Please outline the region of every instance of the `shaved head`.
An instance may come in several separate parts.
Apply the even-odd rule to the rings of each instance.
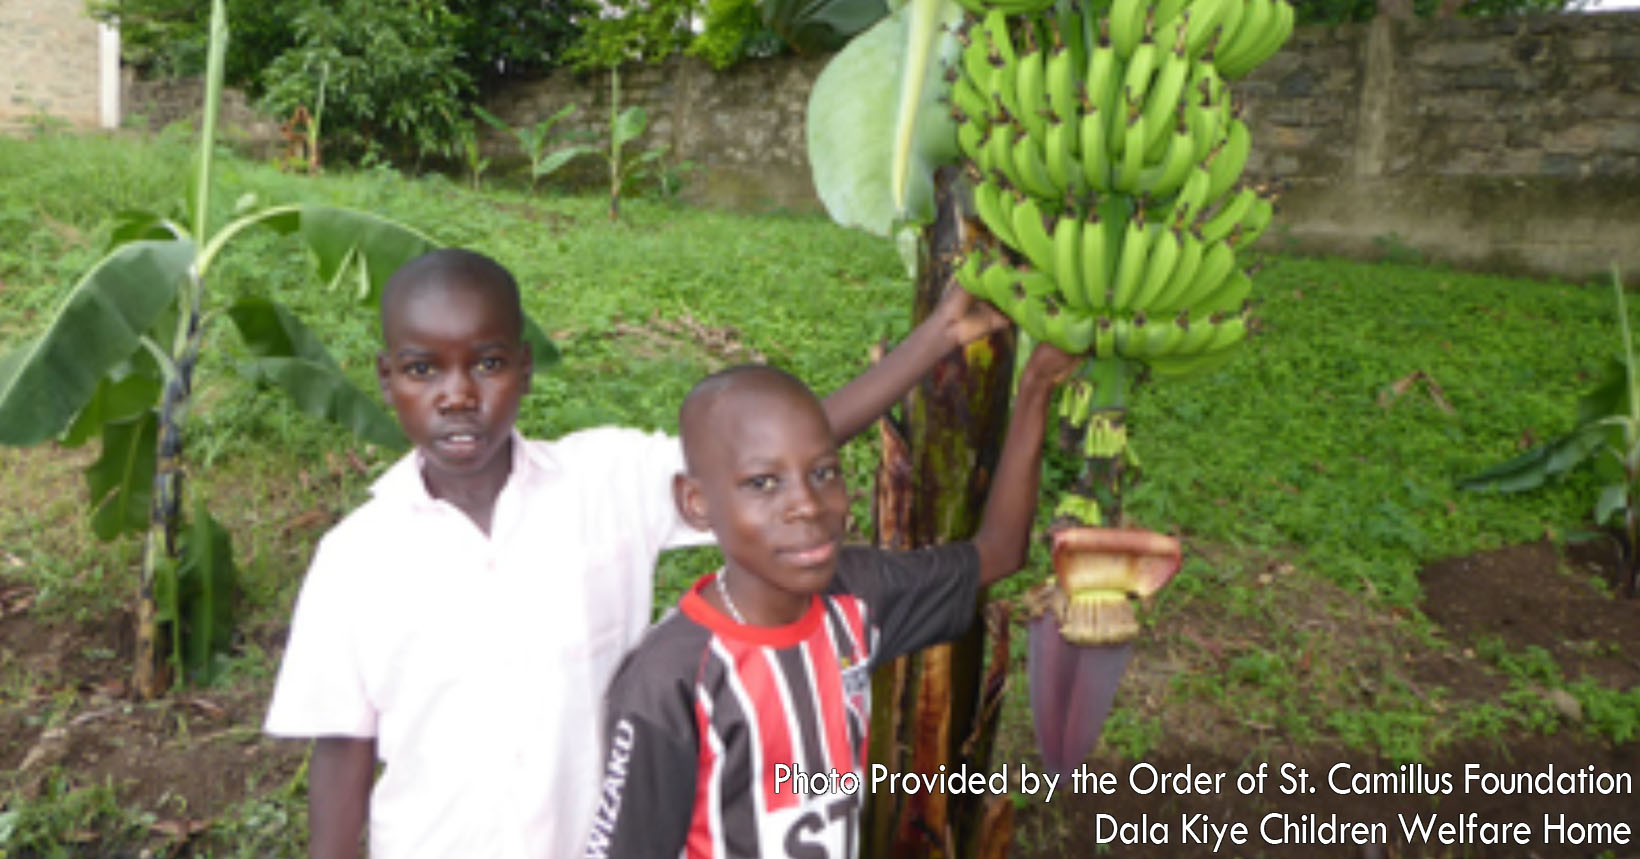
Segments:
[[[821,401],[804,382],[786,371],[766,365],[748,364],[734,366],[715,373],[698,382],[686,396],[679,413],[680,434],[687,469],[693,475],[703,463],[702,452],[707,440],[720,436],[723,421],[737,421],[751,409],[796,409],[810,411],[823,423],[827,420]]]
[[[384,288],[380,308],[380,322],[383,339],[387,339],[403,308],[415,297],[432,291],[465,290],[480,294],[506,315],[510,329],[518,337],[522,337],[523,317],[517,284],[511,274],[496,261],[482,254],[460,248],[443,248],[426,253],[399,268],[391,277]]]

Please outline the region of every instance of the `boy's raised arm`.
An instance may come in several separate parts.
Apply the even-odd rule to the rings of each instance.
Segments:
[[[376,755],[374,738],[320,737],[315,740],[309,763],[309,859],[354,859],[359,853],[360,836],[366,821]]]
[[[952,349],[999,329],[1008,323],[1007,317],[959,287],[950,286],[932,313],[880,361],[823,400],[825,411],[839,445],[866,429],[896,401],[931,370],[936,362]]]
[[[1040,480],[1041,450],[1053,389],[1067,378],[1082,359],[1047,344],[1038,344],[1029,358],[1020,379],[1003,448],[985,506],[982,521],[972,541],[980,556],[980,586],[988,585],[1020,569],[1025,562],[1028,539],[1035,514]]]

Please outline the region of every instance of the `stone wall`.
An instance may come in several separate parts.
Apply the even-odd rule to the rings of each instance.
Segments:
[[[1383,19],[1367,25],[1302,30],[1285,49],[1240,86],[1256,143],[1250,172],[1285,183],[1278,225],[1265,242],[1319,252],[1370,255],[1386,239],[1443,261],[1478,269],[1584,276],[1605,270],[1615,257],[1630,271],[1640,271],[1640,13],[1401,23]]]
[[[42,115],[59,119],[78,127],[93,128],[99,125],[99,27],[84,13],[84,0],[0,0],[0,128],[19,127]]]
[[[204,82],[202,77],[172,79],[132,80],[128,78],[123,82],[122,99],[125,125],[154,132],[176,122],[187,122],[197,129],[201,118]],[[231,87],[224,87],[218,118],[218,138],[253,157],[266,158],[278,154],[282,147],[279,123],[273,118],[257,111],[242,91]]]
[[[1390,22],[1300,30],[1283,51],[1238,86],[1255,139],[1252,174],[1280,179],[1285,188],[1277,224],[1262,241],[1268,246],[1371,257],[1386,243],[1420,251],[1430,258],[1471,268],[1580,277],[1603,270],[1615,256],[1631,271],[1640,272],[1640,12],[1476,20]],[[749,208],[819,209],[803,151],[806,95],[825,58],[799,58],[751,63],[721,75],[698,61],[682,60],[623,74],[623,103],[645,104],[653,120],[643,145],[667,144],[675,158],[695,164],[685,193],[698,202]],[[500,94],[489,106],[512,124],[533,121],[572,101],[583,107],[578,119],[584,129],[607,122],[608,77],[580,78],[562,73]],[[494,137],[488,143],[498,156],[509,147]]]

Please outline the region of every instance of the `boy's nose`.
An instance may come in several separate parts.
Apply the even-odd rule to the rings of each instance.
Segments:
[[[819,501],[818,494],[815,488],[804,481],[796,481],[788,499],[787,514],[788,518],[794,520],[814,517],[819,509]]]
[[[446,382],[437,404],[442,412],[472,410],[477,404],[477,387],[467,373],[452,373],[446,376]]]

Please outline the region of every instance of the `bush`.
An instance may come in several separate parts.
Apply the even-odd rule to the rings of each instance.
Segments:
[[[440,0],[415,0],[386,4],[362,0],[303,0],[292,22],[297,44],[281,53],[262,74],[266,104],[279,115],[289,115],[300,105],[314,111],[324,84],[322,127],[328,156],[351,160],[383,158],[420,165],[426,158],[453,155],[467,103],[473,93],[473,79],[459,66],[460,49],[452,36],[460,22]]]

